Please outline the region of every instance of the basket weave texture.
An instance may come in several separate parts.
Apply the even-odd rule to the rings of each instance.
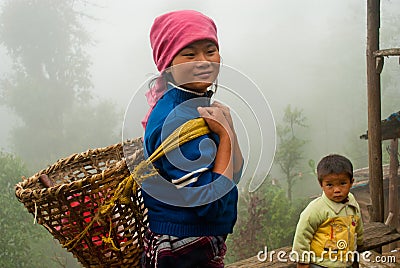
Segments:
[[[102,148],[93,149],[79,154],[74,154],[69,157],[61,159],[47,168],[24,180],[16,185],[16,195],[39,224],[43,225],[64,247],[74,255],[84,267],[139,267],[141,255],[143,251],[143,236],[147,226],[147,212],[143,204],[140,188],[134,187],[129,196],[129,202],[115,202],[111,212],[103,215],[99,212],[106,202],[112,198],[119,184],[131,174],[126,164],[133,166],[144,160],[142,139],[139,138]],[[45,173],[53,186],[47,187],[41,182],[40,178]]]

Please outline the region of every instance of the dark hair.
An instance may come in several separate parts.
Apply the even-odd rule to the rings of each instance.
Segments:
[[[317,170],[318,180],[320,184],[322,184],[322,180],[324,176],[331,174],[334,174],[347,173],[349,177],[351,182],[353,181],[353,166],[350,160],[347,158],[341,155],[335,154],[331,154],[326,156],[321,159],[317,166]]]
[[[171,74],[165,73],[167,72],[162,72],[161,74],[150,79],[149,84],[148,82],[148,87],[151,88],[155,86],[157,79],[163,79],[164,84],[165,88],[167,87],[167,83],[170,82],[174,82],[174,81]]]

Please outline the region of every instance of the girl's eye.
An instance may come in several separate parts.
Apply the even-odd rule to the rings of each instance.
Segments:
[[[183,56],[188,57],[194,57],[194,53],[187,53],[183,54]]]

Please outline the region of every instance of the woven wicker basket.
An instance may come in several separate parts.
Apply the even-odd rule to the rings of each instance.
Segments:
[[[128,205],[116,202],[110,214],[99,217],[99,211],[102,207],[113,195],[119,183],[130,175],[126,162],[128,161],[130,166],[137,164],[144,159],[141,138],[103,148],[91,150],[59,160],[54,164],[16,185],[16,196],[34,216],[38,223],[42,225],[69,251],[86,267],[139,267],[141,254],[143,250],[142,239],[147,226],[147,217],[139,188],[133,191],[130,197],[131,201]],[[43,183],[43,176],[50,181],[47,188]],[[130,157],[124,158],[124,152]]]

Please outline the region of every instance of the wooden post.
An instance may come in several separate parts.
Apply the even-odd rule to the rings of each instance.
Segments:
[[[374,57],[373,53],[379,49],[380,8],[380,0],[367,0],[367,47],[366,51],[367,61],[367,78],[368,112],[368,144],[369,166],[369,183],[372,205],[372,210],[371,221],[384,222],[383,180],[382,163],[381,126],[381,104],[380,81],[380,74],[381,68],[376,68],[383,63],[383,59]],[[378,58],[382,62],[377,62]]]
[[[398,190],[399,185],[398,184],[398,170],[399,166],[398,151],[398,139],[392,139],[390,145],[390,159],[389,182],[389,195],[388,204],[389,202],[388,208],[389,212],[393,213],[393,217],[389,225],[396,228],[400,228],[399,208],[398,195],[399,191]],[[392,243],[389,249],[395,249],[397,243]]]

